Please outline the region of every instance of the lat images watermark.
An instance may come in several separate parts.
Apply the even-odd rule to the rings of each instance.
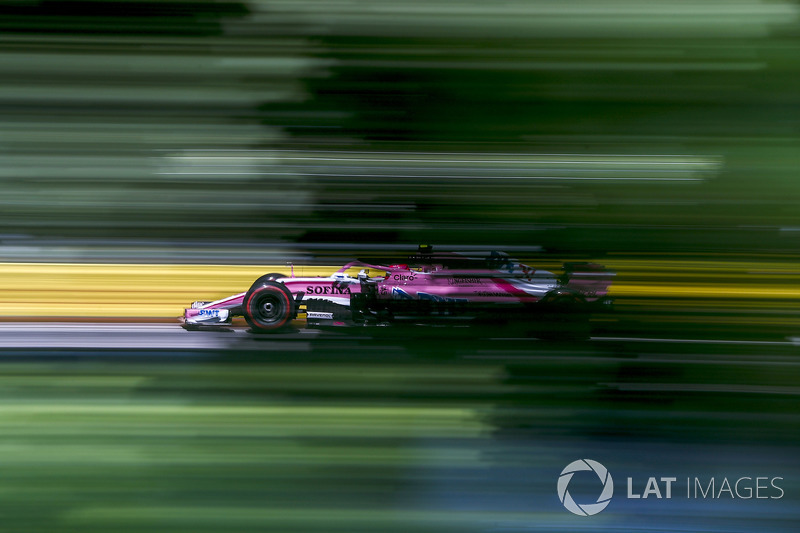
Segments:
[[[594,515],[602,511],[609,503],[613,494],[613,480],[607,469],[599,462],[589,459],[581,459],[572,462],[564,468],[559,477],[557,487],[558,495],[561,502],[565,508],[574,514],[582,516],[589,516]],[[576,503],[568,491],[568,486],[573,477],[576,472],[589,470],[595,473],[603,485],[602,491],[598,497],[596,502],[580,504]]]
[[[626,498],[630,500],[659,499],[657,500],[678,498],[711,500],[718,499],[769,499],[776,500],[784,498],[785,492],[781,486],[784,478],[779,476],[741,476],[736,478],[691,476],[680,479],[676,476],[648,476],[645,481],[637,481],[632,477],[627,477],[627,485]],[[592,459],[580,459],[570,463],[562,470],[557,483],[557,491],[560,502],[571,513],[581,516],[590,516],[598,514],[608,506],[613,496],[614,486],[612,475],[604,465]],[[600,481],[599,492],[596,501],[577,502],[569,492],[569,485],[575,474],[581,472],[593,472]]]

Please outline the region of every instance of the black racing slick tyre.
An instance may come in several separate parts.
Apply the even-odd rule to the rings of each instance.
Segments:
[[[295,315],[295,304],[291,293],[283,284],[272,281],[266,281],[258,285],[254,285],[246,294],[243,301],[242,309],[245,319],[254,333],[268,333],[280,331],[288,326]]]
[[[587,312],[586,303],[580,296],[568,293],[550,295],[543,303],[544,309],[544,315],[539,325],[537,336],[542,339],[549,340],[586,340],[590,335],[589,316]]]
[[[255,280],[251,286],[251,289],[261,286],[264,282],[271,281],[275,281],[276,279],[288,277],[283,274],[279,273],[269,273],[259,277]]]
[[[582,310],[583,306],[581,299],[574,295],[566,293],[567,294],[557,294],[548,299],[545,304],[549,313],[555,317],[558,317],[562,319],[567,319]]]

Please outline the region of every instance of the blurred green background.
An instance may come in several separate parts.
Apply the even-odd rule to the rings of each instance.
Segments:
[[[19,1],[0,4],[0,243],[9,258],[19,246],[89,245],[109,239],[244,243],[291,242],[430,242],[492,245],[535,244],[557,252],[788,252],[799,245],[796,219],[800,66],[797,2],[708,0],[688,3],[574,2],[371,1],[364,2],[294,0],[269,2]]]

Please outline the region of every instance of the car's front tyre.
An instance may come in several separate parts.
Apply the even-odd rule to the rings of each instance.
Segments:
[[[256,279],[251,286],[251,289],[257,288],[257,287],[262,285],[265,282],[270,281],[274,281],[281,278],[285,278],[286,276],[280,273],[269,273],[264,275],[263,275]]]
[[[295,315],[294,301],[290,292],[283,284],[272,281],[265,281],[259,285],[255,285],[247,292],[243,301],[242,309],[245,319],[253,331],[259,333],[276,332],[288,327]]]

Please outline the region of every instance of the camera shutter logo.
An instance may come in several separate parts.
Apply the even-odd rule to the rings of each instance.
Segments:
[[[592,516],[604,510],[609,503],[613,494],[613,480],[609,472],[603,465],[596,461],[589,459],[581,459],[573,462],[566,466],[560,474],[557,485],[557,490],[559,498],[564,507],[574,514],[581,516]],[[568,490],[568,486],[574,474],[580,471],[593,471],[598,477],[603,484],[603,489],[595,503],[583,504],[576,503],[571,496]]]

